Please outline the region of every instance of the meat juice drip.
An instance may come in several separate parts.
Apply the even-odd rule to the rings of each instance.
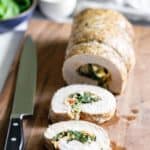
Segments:
[[[138,109],[132,109],[131,112],[133,113],[126,116],[124,115],[125,116],[121,116],[128,121],[132,121],[136,119],[138,112],[139,112]]]
[[[101,125],[104,127],[108,127],[114,125],[118,123],[120,119],[118,115],[116,113],[113,118],[111,120],[107,121]]]
[[[111,140],[111,144],[112,150],[126,150],[126,148],[117,144],[116,142],[112,141]]]
[[[137,109],[132,109],[131,112],[134,114],[136,114],[140,111]]]
[[[127,115],[129,116],[124,116],[122,117],[128,121],[132,121],[136,119],[136,116],[132,115]]]

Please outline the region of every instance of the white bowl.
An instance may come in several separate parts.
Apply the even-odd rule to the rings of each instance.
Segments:
[[[67,17],[72,14],[76,6],[76,4],[77,0],[39,0],[39,6],[42,13],[49,18],[53,19],[54,20],[58,20],[58,21],[62,19]]]

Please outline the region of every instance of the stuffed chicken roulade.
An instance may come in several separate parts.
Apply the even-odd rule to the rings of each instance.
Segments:
[[[88,85],[82,85],[76,84],[78,85],[72,85],[59,89],[54,95],[51,102],[50,114],[50,118],[52,122],[56,122],[61,121],[73,119],[74,120],[84,120],[100,124],[111,119],[114,115],[116,110],[116,100],[114,96],[109,92],[105,89],[96,86]]]
[[[109,137],[108,136],[106,132],[100,127],[92,123],[91,123],[84,121],[64,121],[66,122],[61,122],[50,125],[47,129],[44,134],[45,140],[46,145],[47,149],[52,150],[111,150]]]
[[[101,9],[87,9],[80,13],[75,17],[74,22],[72,28],[72,32],[66,52],[66,59],[63,66],[63,75],[64,79],[68,84],[79,83],[85,83],[97,85],[101,86],[108,89],[112,92],[118,94],[124,90],[130,70],[134,67],[135,63],[135,56],[133,48],[134,34],[133,29],[130,23],[120,14],[114,11]]]

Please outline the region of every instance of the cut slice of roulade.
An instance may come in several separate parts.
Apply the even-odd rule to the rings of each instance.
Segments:
[[[61,122],[50,125],[47,129],[44,134],[45,140],[46,145],[47,149],[52,150],[93,150],[111,150],[109,137],[108,136],[106,132],[100,127],[92,123],[91,123],[84,121],[64,121],[66,122]]]
[[[64,63],[63,68],[63,76],[65,81],[69,84],[80,83],[84,83],[102,86],[108,89],[112,92],[118,94],[122,92],[124,90],[127,78],[127,70],[125,65],[123,61],[119,55],[110,47],[107,45],[103,43],[99,43],[95,41],[91,42],[78,44],[73,46],[67,54],[67,57]]]
[[[88,85],[82,85],[76,84],[78,85],[72,85],[59,89],[54,95],[51,102],[50,115],[52,122],[56,122],[61,121],[73,119],[75,120],[79,120],[79,119],[88,121],[93,122],[99,124],[104,122],[110,119],[114,116],[116,109],[116,100],[114,96],[109,92],[105,89],[96,86]]]

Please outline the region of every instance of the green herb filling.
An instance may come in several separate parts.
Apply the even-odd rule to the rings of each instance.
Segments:
[[[51,143],[55,143],[57,142],[61,139],[65,138],[67,141],[68,142],[75,140],[80,142],[83,143],[91,143],[92,141],[96,141],[96,136],[83,131],[75,131],[69,130],[67,131],[61,132],[57,134],[57,135],[53,137],[51,141],[53,142]]]
[[[81,108],[81,104],[85,104],[89,103],[96,102],[101,99],[101,98],[93,93],[89,92],[85,92],[81,93],[75,93],[70,95],[67,99],[66,103],[70,105],[68,106],[71,106],[71,112],[69,112],[70,117],[73,119],[74,119],[78,120],[80,116]]]
[[[87,65],[80,66],[77,71],[80,75],[90,78],[94,80],[98,81],[98,85],[104,87],[104,88],[108,88],[108,82],[109,82],[111,78],[110,74],[106,68],[105,70],[105,68],[95,64],[85,64]]]

